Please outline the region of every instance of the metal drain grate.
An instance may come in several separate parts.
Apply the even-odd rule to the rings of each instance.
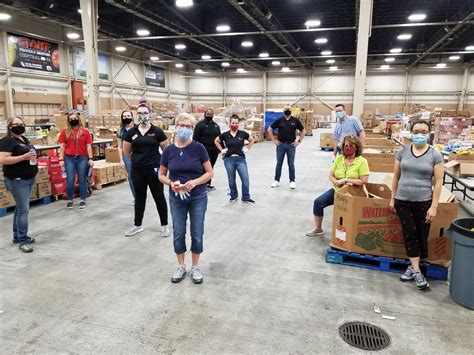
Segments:
[[[390,343],[390,336],[382,329],[369,323],[359,322],[350,322],[342,325],[339,329],[339,333],[343,340],[350,345],[363,350],[380,350],[386,348]]]

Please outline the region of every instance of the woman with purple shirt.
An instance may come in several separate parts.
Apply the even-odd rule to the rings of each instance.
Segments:
[[[162,183],[170,186],[169,197],[170,208],[173,221],[173,238],[174,250],[177,256],[178,265],[171,279],[174,284],[183,280],[186,274],[185,253],[187,251],[185,238],[186,234],[186,223],[188,213],[190,218],[192,263],[191,276],[194,283],[199,284],[203,282],[203,277],[199,268],[199,261],[203,248],[204,222],[208,199],[206,183],[212,178],[213,173],[208,154],[204,146],[191,138],[195,124],[195,119],[190,114],[182,113],[176,117],[176,139],[175,144],[167,146],[162,155],[159,175],[159,179]]]

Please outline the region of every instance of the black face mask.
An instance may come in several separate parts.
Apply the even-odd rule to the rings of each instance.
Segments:
[[[122,119],[122,122],[127,125],[131,123],[132,121],[132,119],[130,118],[126,118]]]
[[[23,126],[14,126],[10,128],[10,131],[15,134],[18,135],[22,135],[25,131],[25,127]]]
[[[211,121],[213,118],[213,116],[209,116],[207,115],[205,116],[206,120]]]
[[[284,113],[286,116],[290,116],[291,115],[291,111],[289,110],[285,110]]]
[[[79,120],[77,119],[73,120],[70,120],[69,122],[72,127],[75,127],[79,125]]]

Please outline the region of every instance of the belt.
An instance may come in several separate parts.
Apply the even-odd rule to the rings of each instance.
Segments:
[[[287,144],[292,144],[295,142],[282,142],[280,143]]]
[[[230,157],[238,157],[241,155],[237,154],[234,154],[230,155]]]

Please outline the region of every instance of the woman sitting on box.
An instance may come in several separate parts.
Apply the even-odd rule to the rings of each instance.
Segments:
[[[135,204],[135,191],[133,183],[131,176],[131,171],[132,167],[131,160],[130,156],[123,154],[123,141],[129,129],[136,127],[133,118],[133,113],[128,110],[124,110],[121,114],[121,119],[120,128],[117,134],[118,145],[118,149],[120,160],[121,166],[126,169],[129,184],[133,197],[132,206],[136,205]]]
[[[420,269],[420,259],[428,258],[428,239],[430,224],[436,216],[438,203],[440,197],[444,170],[443,159],[440,153],[429,145],[430,129],[429,123],[425,121],[418,121],[411,124],[412,144],[403,146],[396,156],[390,209],[396,212],[400,218],[407,256],[410,258],[411,264],[400,278],[401,281],[415,281],[416,286],[420,289],[426,289],[429,285]]]
[[[314,228],[306,233],[307,236],[312,237],[324,234],[322,229],[323,213],[324,208],[334,204],[334,196],[336,191],[347,185],[363,185],[368,182],[369,174],[369,169],[367,161],[362,155],[363,149],[362,143],[358,137],[354,135],[349,135],[344,138],[341,149],[343,154],[337,156],[334,160],[332,167],[330,171],[329,178],[334,187],[325,192],[314,200],[313,210],[314,218]]]
[[[0,164],[3,165],[4,183],[6,188],[13,196],[16,205],[13,220],[13,243],[19,243],[19,247],[22,252],[28,253],[34,251],[31,245],[36,240],[28,236],[28,222],[29,202],[31,193],[35,184],[35,177],[38,172],[38,168],[36,164],[36,152],[33,146],[23,134],[25,131],[25,123],[21,117],[7,119],[7,124],[8,134],[0,140]]]
[[[85,129],[79,113],[74,112],[67,115],[67,128],[61,131],[58,140],[61,145],[59,151],[60,165],[66,169],[66,190],[68,201],[66,208],[71,210],[74,205],[73,201],[74,197],[76,174],[78,179],[80,199],[79,209],[84,209],[86,206],[86,199],[88,192],[87,179],[89,168],[93,167],[92,135],[89,130]]]

